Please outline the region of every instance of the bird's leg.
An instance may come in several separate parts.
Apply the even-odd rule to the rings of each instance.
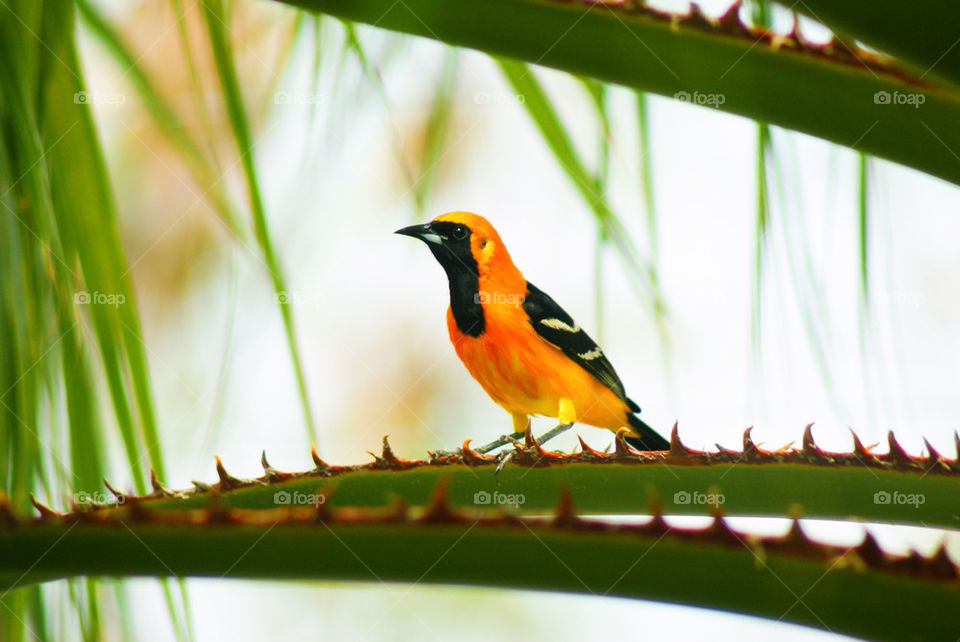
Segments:
[[[574,425],[571,421],[570,423],[563,423],[559,424],[538,438],[537,441],[541,446],[548,441],[570,429]]]
[[[530,425],[530,419],[528,415],[517,413],[511,413],[514,432],[509,435],[502,435],[496,440],[479,448],[475,449],[479,454],[484,454],[520,439],[523,438]]]
[[[558,407],[558,414],[559,424],[536,440],[541,445],[566,431],[573,426],[576,420],[576,411],[571,399],[567,398],[561,398]],[[510,459],[516,451],[514,450],[500,454],[494,473],[494,478],[497,480],[499,473]],[[529,431],[529,423],[526,430]]]
[[[520,439],[524,438],[525,434],[530,425],[530,418],[524,414],[511,413],[513,422],[514,433],[507,435],[502,435],[495,440],[481,447],[473,449],[476,453],[484,454],[497,449],[507,444],[512,443]],[[454,451],[439,450],[431,453],[432,458],[439,458],[449,456],[458,456],[462,455],[462,449],[459,448]]]
[[[573,426],[573,422],[559,424],[536,440],[541,445],[561,434]],[[496,467],[494,473],[495,481],[499,473],[506,464],[512,457],[515,454],[516,450],[502,452],[498,458]]]
[[[479,448],[474,449],[476,453],[484,454],[501,447],[516,440],[518,440],[524,437],[524,432],[516,432],[509,435],[502,435],[497,439]]]
[[[560,423],[537,440],[541,445],[566,431],[575,423],[577,416],[576,410],[571,399],[567,398],[561,398],[558,405],[558,419]]]

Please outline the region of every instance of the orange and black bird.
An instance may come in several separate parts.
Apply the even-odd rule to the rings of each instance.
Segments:
[[[395,233],[422,239],[448,275],[450,299],[446,318],[450,339],[461,361],[492,399],[512,415],[514,434],[525,432],[531,415],[557,417],[560,423],[550,437],[578,422],[615,431],[626,427],[628,444],[645,451],[668,449],[670,443],[637,416],[641,409],[626,396],[622,382],[599,346],[551,297],[526,280],[516,266],[494,227],[483,217],[469,212],[453,212],[441,215],[429,223],[402,228]]]

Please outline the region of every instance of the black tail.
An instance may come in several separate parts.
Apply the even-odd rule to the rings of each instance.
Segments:
[[[634,414],[627,414],[628,424],[637,432],[639,436],[625,436],[626,443],[637,450],[646,451],[656,451],[669,450],[671,444],[651,427]]]

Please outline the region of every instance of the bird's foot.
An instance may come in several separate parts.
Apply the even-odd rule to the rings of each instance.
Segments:
[[[499,474],[516,452],[516,449],[500,452],[495,461],[496,463],[494,471],[494,480],[495,484],[499,484]]]
[[[495,461],[494,478],[495,482],[499,484],[499,473],[513,457],[518,449],[529,449],[538,448],[548,441],[563,433],[573,426],[573,423],[561,423],[537,439],[533,437],[531,430],[529,426],[524,434],[516,433],[510,436],[510,442],[514,444],[514,449],[501,452]],[[523,442],[517,441],[521,435],[525,438]]]
[[[512,449],[503,451],[498,454],[495,460],[494,479],[495,484],[499,484],[499,475],[502,470],[515,454],[518,450],[529,446],[532,437],[530,427],[528,423],[525,433],[515,433],[507,437],[513,446]],[[519,437],[525,438],[523,442],[518,441]]]
[[[476,453],[484,455],[505,445],[518,442],[516,441],[525,437],[524,432],[517,432],[507,435],[502,435],[495,440],[485,445],[471,450]],[[428,451],[431,460],[436,460],[449,457],[463,457],[463,448],[458,448],[451,451],[442,449],[435,451]]]
[[[482,454],[486,454],[503,446],[514,442],[524,437],[524,432],[516,432],[509,435],[502,435],[497,439],[479,448],[475,449],[475,452]]]

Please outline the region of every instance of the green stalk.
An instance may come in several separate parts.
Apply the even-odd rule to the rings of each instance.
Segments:
[[[780,517],[792,515],[826,519],[851,519],[932,527],[958,528],[956,497],[960,495],[960,465],[935,456],[925,459],[909,458],[894,440],[891,455],[871,455],[860,446],[853,453],[839,454],[818,451],[808,433],[803,450],[772,453],[758,450],[748,438],[745,452],[695,453],[674,445],[673,453],[651,456],[627,454],[622,443],[608,456],[593,450],[569,457],[529,450],[515,453],[513,462],[495,476],[493,463],[470,465],[396,459],[389,447],[373,463],[362,466],[331,467],[324,464],[316,470],[290,476],[265,466],[265,476],[257,480],[237,480],[219,466],[220,484],[167,497],[164,493],[142,500],[156,510],[202,507],[215,492],[224,507],[251,508],[274,507],[323,490],[332,506],[385,506],[398,497],[412,505],[425,504],[441,479],[449,482],[448,497],[455,505],[473,505],[477,493],[523,494],[520,511],[536,514],[551,508],[567,490],[579,508],[591,514],[648,514],[660,507],[668,514],[707,515],[719,507],[725,514]],[[723,494],[723,501],[713,505],[696,501],[697,494]],[[99,510],[127,515],[131,509],[124,504]]]
[[[477,585],[570,592],[598,596],[620,596],[696,605],[770,618],[873,639],[948,640],[959,623],[956,607],[960,592],[956,568],[942,550],[932,559],[899,560],[883,553],[871,538],[853,549],[813,544],[796,525],[786,538],[755,538],[730,530],[721,519],[703,531],[678,530],[657,520],[645,527],[608,525],[581,521],[563,504],[553,520],[521,520],[499,517],[499,511],[455,512],[436,502],[426,511],[395,510],[380,514],[354,510],[344,514],[306,509],[237,512],[205,511],[167,515],[164,521],[149,517],[100,523],[79,521],[38,523],[0,529],[0,583],[26,570],[28,581],[41,581],[78,574],[188,576],[222,578],[335,580]],[[508,551],[521,563],[490,564]]]

